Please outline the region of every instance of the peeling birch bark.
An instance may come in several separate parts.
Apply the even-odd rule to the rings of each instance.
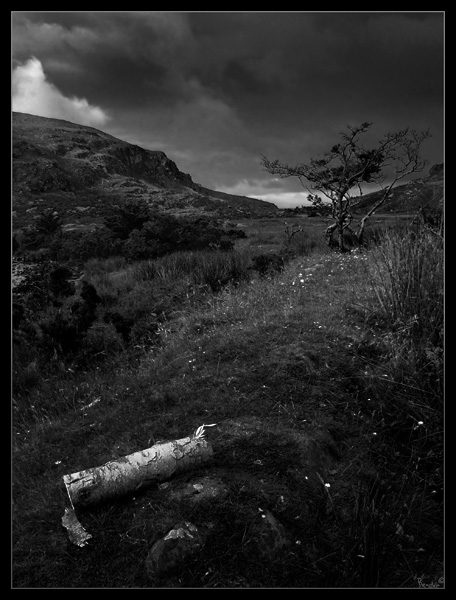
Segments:
[[[122,496],[140,490],[154,483],[163,482],[178,473],[190,470],[212,459],[213,451],[211,446],[204,437],[204,425],[192,436],[156,445],[149,448],[108,462],[103,465],[63,476],[64,482],[73,508],[80,507],[84,508],[112,498]]]
[[[91,534],[87,532],[78,520],[75,513],[73,509],[66,508],[64,515],[62,518],[62,524],[68,531],[69,538],[71,542],[80,547],[84,547],[88,542],[88,540],[92,538]]]

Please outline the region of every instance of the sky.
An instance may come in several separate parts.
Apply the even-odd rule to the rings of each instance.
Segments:
[[[365,142],[373,146],[387,133],[409,128],[432,133],[422,148],[422,155],[431,165],[444,162],[444,52],[445,12],[115,12],[33,12],[11,11],[12,110],[84,124],[150,150],[161,150],[197,183],[214,190],[260,198],[283,208],[305,205],[308,192],[296,178],[277,179],[261,167],[261,156],[294,165],[310,162],[339,142],[341,132],[365,122],[373,123]]]

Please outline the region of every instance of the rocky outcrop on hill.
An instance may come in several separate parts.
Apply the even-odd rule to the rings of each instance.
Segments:
[[[168,158],[164,152],[147,150],[120,140],[95,129],[55,119],[49,119],[21,113],[13,113],[13,172],[14,180],[19,191],[30,189],[39,192],[58,190],[64,191],[75,190],[94,185],[113,175],[136,178],[160,187],[173,188],[185,186],[197,190],[199,186],[194,183],[190,175],[180,172],[175,163]]]
[[[191,176],[180,171],[176,164],[161,150],[148,150],[121,140],[96,129],[57,119],[52,119],[21,113],[13,113],[12,125],[13,193],[13,225],[16,229],[32,223],[37,214],[48,208],[55,208],[62,216],[65,224],[76,223],[93,223],[101,220],[107,205],[125,200],[144,200],[162,210],[185,215],[193,214],[227,218],[247,216],[265,216],[275,214],[278,210],[275,205],[256,199],[230,195],[207,189],[194,182]]]

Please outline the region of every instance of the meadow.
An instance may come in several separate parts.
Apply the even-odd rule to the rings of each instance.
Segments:
[[[12,468],[12,588],[376,588],[417,588],[429,584],[444,585],[444,510],[443,237],[424,223],[412,226],[406,216],[378,218],[367,246],[340,255],[327,249],[322,234],[325,225],[321,217],[288,219],[289,226],[302,227],[287,246],[283,220],[243,220],[236,224],[246,232],[231,251],[182,251],[153,260],[129,261],[121,257],[87,260],[72,292],[57,286],[45,302],[38,274],[24,289],[29,298],[13,338]],[[79,518],[94,538],[83,549],[71,544],[60,520],[69,501],[61,477],[146,448],[157,441],[183,438],[204,423],[217,425],[208,435],[214,445],[214,461],[201,472],[220,476],[229,492],[219,501],[204,507],[171,500],[156,487],[83,513]],[[153,582],[143,568],[149,547],[182,518],[199,524],[210,522],[213,531],[202,549]],[[331,437],[331,469],[309,489],[304,479],[296,446],[290,442],[290,434]],[[261,507],[272,511],[290,534],[292,544],[272,560],[252,552],[251,525]],[[260,425],[250,441],[240,439],[227,445],[223,433],[223,423],[250,420]]]

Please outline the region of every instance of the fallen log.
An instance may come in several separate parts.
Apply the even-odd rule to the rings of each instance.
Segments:
[[[160,483],[181,472],[190,470],[212,459],[213,453],[211,445],[204,437],[204,424],[191,436],[181,439],[155,445],[147,449],[108,462],[104,465],[62,476],[73,509],[77,507],[85,508],[113,498],[136,492],[154,483]]]

